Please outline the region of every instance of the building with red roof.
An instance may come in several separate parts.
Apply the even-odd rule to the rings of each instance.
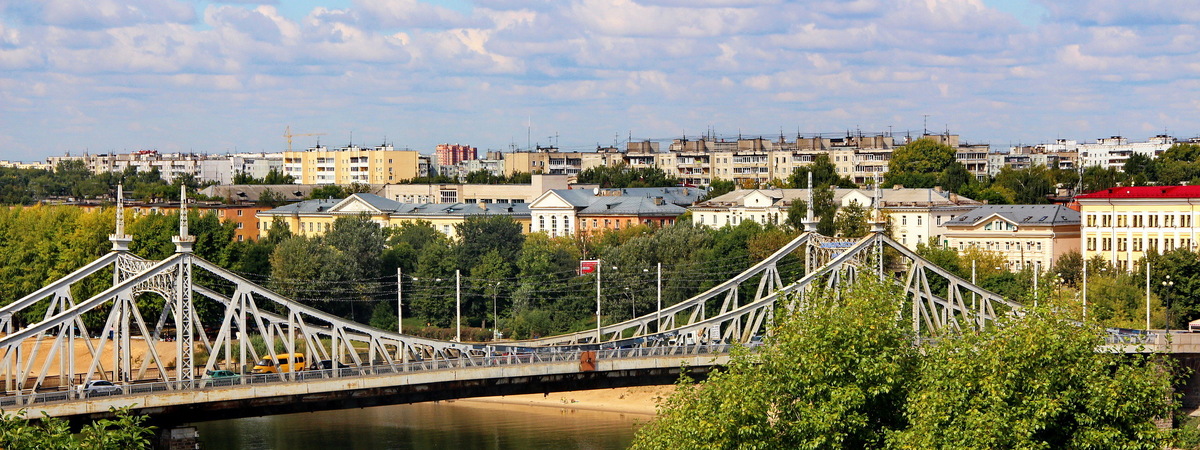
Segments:
[[[1118,267],[1128,270],[1149,251],[1161,253],[1180,248],[1196,251],[1197,220],[1200,213],[1200,186],[1139,186],[1135,187],[1117,187],[1077,196],[1082,221],[1083,255],[1087,259],[1098,255]]]

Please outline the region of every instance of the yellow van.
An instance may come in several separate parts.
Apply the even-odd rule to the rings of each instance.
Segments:
[[[295,353],[291,354],[277,354],[273,358],[269,356],[257,362],[251,372],[254,374],[259,374],[300,371],[305,369],[305,355],[300,353]]]

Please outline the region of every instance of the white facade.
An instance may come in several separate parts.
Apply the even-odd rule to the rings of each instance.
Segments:
[[[881,211],[891,220],[894,239],[912,249],[929,238],[943,235],[946,231],[944,223],[949,221],[956,215],[978,206],[979,202],[935,189],[915,189],[897,188],[878,191],[882,198],[879,205]],[[698,204],[690,208],[694,225],[716,228],[728,225],[735,226],[746,220],[783,227],[787,222],[787,211],[795,201],[809,201],[808,189],[758,189],[735,191]],[[834,189],[834,201],[842,207],[857,203],[866,208],[875,208],[875,191],[859,189]]]
[[[1046,144],[1039,147],[1050,153],[1067,152],[1077,152],[1082,167],[1099,166],[1103,168],[1114,168],[1118,170],[1122,170],[1127,159],[1134,154],[1140,154],[1154,158],[1178,142],[1174,137],[1163,135],[1159,135],[1151,138],[1146,142],[1138,142],[1130,143],[1126,138],[1119,136],[1099,139],[1097,143],[1085,143],[1081,144],[1074,140],[1058,139],[1052,144]]]

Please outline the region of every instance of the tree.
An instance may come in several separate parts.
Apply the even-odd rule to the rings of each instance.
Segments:
[[[1155,160],[1149,156],[1141,153],[1133,153],[1126,161],[1124,165],[1123,170],[1127,176],[1136,178],[1140,176],[1144,180],[1158,180],[1158,168]]]
[[[361,215],[336,218],[330,231],[323,236],[322,243],[329,247],[329,264],[322,273],[322,279],[330,283],[329,296],[347,301],[325,304],[322,309],[362,322],[368,319],[369,309],[355,307],[357,302],[378,301],[375,289],[377,285],[376,280],[382,273],[381,255],[384,249],[385,240],[380,226],[364,214]]]
[[[525,238],[521,225],[508,216],[473,216],[455,225],[458,237],[457,251],[458,255],[458,268],[471,268],[485,254],[493,250],[497,251],[504,261],[516,261]]]
[[[800,231],[805,231],[803,222],[807,219],[808,207],[807,202],[795,198],[788,207],[787,212],[786,223],[795,230]]]
[[[1057,258],[1051,270],[1064,284],[1075,287],[1079,285],[1081,280],[1082,266],[1082,257],[1079,251],[1073,250],[1062,254]]]
[[[1090,193],[1118,186],[1126,180],[1126,176],[1114,168],[1103,168],[1099,166],[1090,166],[1084,170],[1081,181],[1082,187],[1084,193]]]
[[[596,184],[603,188],[652,187],[664,187],[677,186],[680,182],[674,177],[669,175],[660,168],[631,168],[621,163],[620,164],[599,166],[585,169],[578,174],[578,183]]]
[[[812,182],[813,186],[822,186],[833,185],[845,188],[854,188],[858,187],[847,177],[838,175],[836,166],[832,162],[828,154],[821,154],[816,156],[811,164],[804,166],[795,168],[788,178],[787,187],[791,188],[804,189],[809,188],[808,177],[809,172],[813,175]]]
[[[500,331],[497,317],[505,312],[507,300],[501,298],[506,292],[510,290],[513,283],[512,276],[513,266],[510,260],[506,260],[497,249],[492,249],[481,257],[478,263],[470,271],[470,283],[475,292],[480,294],[479,299],[487,302],[473,302],[474,308],[471,308],[477,317],[483,316],[482,323],[491,321],[493,330]]]
[[[836,213],[835,226],[837,231],[836,235],[840,237],[853,238],[857,238],[865,236],[869,233],[870,228],[867,222],[868,210],[856,201],[851,201],[850,204],[842,208]]]
[[[723,180],[719,178],[713,178],[713,179],[709,186],[709,190],[706,195],[699,199],[702,201],[711,199],[725,194],[731,192],[737,187],[733,180]]]
[[[906,145],[895,149],[884,177],[884,188],[898,184],[911,188],[931,188],[938,185],[941,173],[955,162],[955,149],[930,139],[920,139]]]
[[[286,297],[302,301],[315,298],[320,295],[320,288],[313,285],[314,280],[321,280],[325,269],[331,259],[331,252],[328,246],[322,244],[319,238],[310,238],[303,236],[293,236],[280,242],[273,251],[270,258],[272,276],[269,285],[272,290]]]
[[[1171,358],[1097,351],[1104,343],[1104,330],[1094,325],[1079,326],[1071,319],[1042,310],[1034,310],[1021,317],[1003,317],[993,332],[955,334],[926,345],[915,384],[905,406],[909,427],[896,435],[891,444],[900,448],[1099,448],[1162,449],[1170,431],[1157,429],[1154,419],[1169,416],[1176,406],[1176,397],[1171,395],[1174,369]]]
[[[414,315],[439,326],[447,326],[452,324],[455,317],[454,304],[455,269],[456,267],[453,249],[446,242],[435,242],[425,247],[419,256],[413,284],[414,295],[409,305]]]
[[[900,295],[894,286],[863,282],[837,296],[818,291],[804,298],[805,307],[776,310],[779,321],[767,335],[767,344],[754,354],[742,350],[735,352],[727,370],[715,373],[697,387],[682,380],[675,393],[661,405],[657,419],[638,430],[632,448],[778,448],[799,449],[836,448],[855,449],[884,447],[888,434],[905,428],[904,404],[918,357],[894,302]]]
[[[349,196],[347,190],[340,186],[331,184],[332,185],[324,185],[313,189],[305,199],[307,200],[320,199],[342,199]]]
[[[3,414],[0,418],[0,448],[13,449],[111,450],[142,449],[150,448],[155,427],[144,425],[149,416],[132,415],[127,408],[114,408],[109,409],[116,418],[98,420],[84,426],[78,434],[73,434],[69,423],[64,419],[45,417],[32,422],[15,414]]]
[[[813,213],[818,219],[817,228],[817,232],[823,235],[832,236],[836,234],[837,230],[835,222],[838,206],[834,198],[835,193],[833,187],[828,185],[824,186],[820,186],[813,191]]]
[[[1013,169],[1009,167],[1003,167],[993,181],[992,188],[1002,188],[1011,195],[1010,202],[1014,204],[1044,204],[1049,202],[1047,195],[1054,192],[1054,183],[1053,174],[1043,166],[1037,165],[1026,169]]]
[[[960,192],[961,189],[975,181],[975,176],[969,172],[961,162],[955,161],[948,166],[942,172],[940,176],[942,187],[951,192]]]

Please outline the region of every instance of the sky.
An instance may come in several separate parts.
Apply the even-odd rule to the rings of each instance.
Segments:
[[[725,138],[892,132],[896,134],[951,131],[967,142],[1003,147],[1065,139],[1089,141],[1118,134],[1137,141],[1164,132],[1183,139],[1200,135],[1200,17],[1193,0],[507,0],[123,0],[0,0],[0,160],[36,161],[54,155],[137,151],[220,153],[286,150],[285,126],[297,134],[325,133],[294,138],[293,146],[391,144],[428,153],[439,143],[457,143],[498,150],[553,144],[565,150],[587,150],[634,140],[664,140],[710,134]]]

